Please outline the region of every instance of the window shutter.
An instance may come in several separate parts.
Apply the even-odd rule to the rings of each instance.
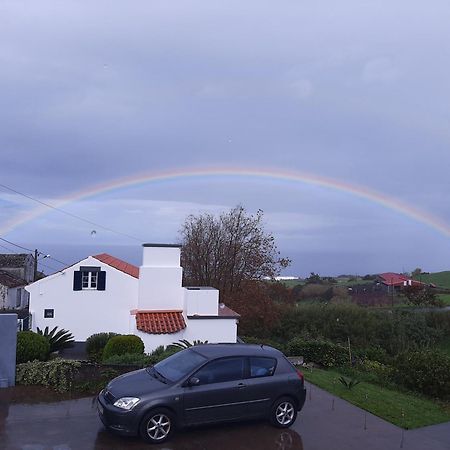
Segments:
[[[99,290],[104,291],[106,288],[106,271],[99,271],[98,273],[97,286],[97,290]]]
[[[82,272],[80,271],[75,271],[74,274],[73,286],[73,290],[76,291],[82,290]]]

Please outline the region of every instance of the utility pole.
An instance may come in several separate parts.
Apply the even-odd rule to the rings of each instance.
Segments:
[[[37,280],[38,262],[38,255],[39,253],[37,249],[35,249],[34,254],[34,272],[33,281],[35,281]]]

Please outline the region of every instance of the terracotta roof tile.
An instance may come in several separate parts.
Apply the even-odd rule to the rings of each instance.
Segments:
[[[139,278],[139,269],[138,267],[105,253],[100,254],[92,256],[98,260],[127,274],[136,278]]]
[[[175,333],[187,327],[181,311],[137,311],[136,316],[136,321],[137,329],[144,332],[152,334],[168,334]]]

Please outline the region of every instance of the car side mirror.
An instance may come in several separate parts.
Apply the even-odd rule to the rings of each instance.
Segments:
[[[187,385],[193,387],[191,386],[195,386],[199,384],[200,382],[200,380],[196,377],[195,376],[190,378],[189,379],[187,383]]]

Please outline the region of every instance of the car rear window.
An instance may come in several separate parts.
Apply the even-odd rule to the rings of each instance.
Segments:
[[[250,357],[250,377],[254,378],[255,377],[264,377],[273,375],[276,365],[276,359],[272,358],[262,357]]]

